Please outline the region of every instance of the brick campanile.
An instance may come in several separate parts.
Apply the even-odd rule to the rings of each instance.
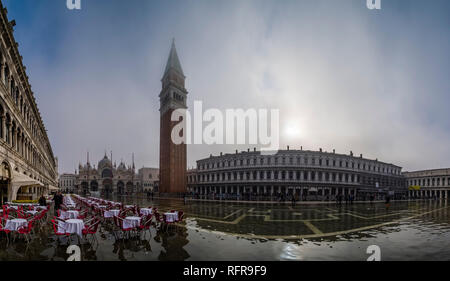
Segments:
[[[186,108],[187,91],[185,88],[185,78],[176,50],[174,41],[173,41],[164,74],[162,80],[162,88],[160,96],[160,183],[159,191],[162,193],[181,193],[186,192],[187,188],[186,177],[187,160],[186,153],[186,143],[174,144],[171,138],[171,133],[174,126],[181,121],[171,121],[172,112],[176,109],[182,108]]]

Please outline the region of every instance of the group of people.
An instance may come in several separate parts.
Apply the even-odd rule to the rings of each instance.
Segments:
[[[340,205],[345,198],[345,202],[346,204],[348,203],[353,204],[355,196],[351,194],[350,195],[346,195],[344,198],[344,195],[340,194],[338,194],[337,196],[336,194],[335,200],[336,198],[336,203]]]
[[[153,201],[154,195],[153,191],[147,191],[147,198],[150,199],[150,197]]]

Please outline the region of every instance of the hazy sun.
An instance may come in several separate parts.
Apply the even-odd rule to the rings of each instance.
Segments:
[[[299,126],[294,124],[287,124],[284,130],[284,135],[288,138],[292,139],[300,137],[300,133],[301,134]]]

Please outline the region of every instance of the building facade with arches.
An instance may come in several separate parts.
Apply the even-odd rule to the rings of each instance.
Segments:
[[[243,199],[249,197],[270,197],[284,195],[297,195],[301,198],[324,200],[333,200],[338,195],[353,196],[357,199],[368,198],[373,195],[379,198],[388,194],[395,198],[404,198],[407,193],[405,177],[401,173],[401,167],[380,161],[363,158],[362,154],[355,157],[352,152],[346,155],[332,152],[301,150],[292,150],[288,149],[274,153],[264,154],[255,149],[246,151],[220,155],[198,160],[196,169],[189,170],[187,174],[188,190],[200,195],[219,197],[223,196]]]
[[[106,195],[110,194],[129,195],[138,192],[142,192],[142,188],[140,178],[136,173],[134,164],[127,166],[122,161],[117,167],[116,163],[112,164],[112,162],[105,153],[104,158],[98,162],[97,168],[94,164],[92,167],[88,159],[85,165],[81,165],[80,163],[78,171],[75,175],[76,179],[75,183],[76,189],[79,194]]]
[[[40,113],[26,73],[26,69],[22,62],[22,57],[18,50],[18,43],[14,40],[13,31],[16,21],[9,21],[7,17],[7,9],[0,3],[0,98],[0,199],[2,204],[9,201],[18,200],[35,200],[42,194],[46,194],[51,189],[57,189],[57,159],[53,154],[52,148]]]
[[[443,168],[441,169],[435,169],[425,170],[406,172],[403,173],[407,180],[408,190],[408,196],[411,198],[432,198],[447,199],[450,195],[450,168]]]

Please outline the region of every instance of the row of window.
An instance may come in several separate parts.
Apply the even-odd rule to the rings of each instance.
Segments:
[[[297,157],[266,157],[226,160],[209,163],[203,163],[198,165],[198,170],[204,170],[218,168],[255,165],[253,166],[260,165],[315,165],[329,167],[334,167],[347,168],[392,174],[400,175],[400,169],[390,167],[383,165],[373,165],[359,162],[347,161],[332,159],[326,159],[311,157],[312,158],[299,156]]]
[[[401,180],[388,177],[373,177],[361,176],[357,174],[339,173],[334,172],[296,171],[254,171],[250,172],[233,172],[211,173],[192,175],[188,175],[188,183],[194,183],[198,182],[201,183],[227,181],[250,180],[280,180],[303,181],[341,182],[373,185],[386,186],[394,185],[401,186]]]
[[[447,178],[447,179],[444,177],[438,177],[434,178],[430,178],[414,179],[408,180],[408,185],[411,186],[440,186],[442,183],[442,186],[445,186],[446,184],[450,186],[450,177]]]
[[[15,151],[19,154],[26,160],[30,162],[35,168],[37,170],[51,178],[56,178],[55,172],[51,169],[47,169],[50,167],[45,163],[45,159],[43,156],[38,150],[33,143],[27,136],[20,128],[16,126],[15,120],[11,120],[9,114],[7,114],[5,119],[0,117],[0,138],[4,141]],[[2,112],[3,108],[0,103],[0,112]]]
[[[2,67],[0,67],[0,74],[1,80],[5,86],[10,95],[12,100],[17,108],[23,119],[25,124],[27,125],[32,137],[37,138],[41,144],[46,143],[45,135],[47,134],[43,130],[38,124],[40,123],[40,119],[33,114],[33,110],[27,97],[28,95],[28,91],[23,95],[19,89],[19,85],[16,83],[12,73],[9,67],[6,59],[0,51],[0,63]],[[46,145],[41,148],[44,149],[46,153],[51,154],[49,145]],[[1,115],[3,116],[5,112],[2,109]]]
[[[74,185],[74,181],[72,180],[61,180],[60,183],[60,185],[64,187],[68,186],[72,186]]]

